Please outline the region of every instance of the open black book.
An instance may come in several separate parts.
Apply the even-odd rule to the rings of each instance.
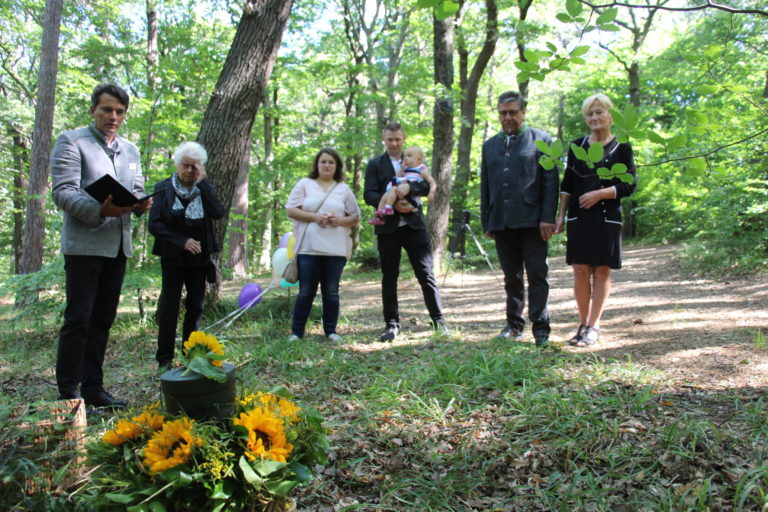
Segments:
[[[141,198],[136,197],[135,195],[109,174],[106,174],[86,187],[84,190],[100,203],[103,203],[109,195],[112,195],[112,201],[114,205],[122,207],[132,206],[145,200],[155,194],[147,195]]]

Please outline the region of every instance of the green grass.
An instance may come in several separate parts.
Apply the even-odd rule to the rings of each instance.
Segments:
[[[298,494],[300,508],[334,507],[342,500],[349,510],[465,511],[470,510],[570,511],[659,510],[764,510],[768,491],[767,432],[764,391],[666,391],[663,376],[643,369],[631,361],[609,360],[493,340],[467,342],[458,335],[446,340],[429,339],[391,346],[367,341],[379,324],[361,325],[358,318],[345,320],[359,328],[339,346],[312,334],[297,342],[286,342],[294,294],[281,291],[273,293],[227,329],[228,349],[243,387],[282,385],[325,415],[334,449],[333,461],[319,479]],[[55,398],[53,369],[57,329],[55,315],[37,331],[34,324],[0,340],[4,358],[0,368],[0,381],[5,385],[2,403],[10,405]],[[137,405],[158,399],[153,360],[156,330],[151,320],[143,324],[132,314],[118,318],[107,360],[108,379]],[[209,325],[235,308],[235,299],[229,298],[216,309],[207,311],[202,325]],[[94,437],[109,424],[109,419],[89,427]],[[26,472],[33,472],[39,461],[25,461]],[[5,504],[14,493],[4,484]],[[309,321],[319,322],[319,308]]]

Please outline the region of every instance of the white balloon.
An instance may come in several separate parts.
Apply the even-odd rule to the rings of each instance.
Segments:
[[[273,253],[272,260],[272,265],[275,275],[282,276],[283,273],[289,262],[288,253],[286,248],[279,248]]]

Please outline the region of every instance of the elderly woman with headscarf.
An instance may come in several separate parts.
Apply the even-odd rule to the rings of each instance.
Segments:
[[[156,185],[154,200],[149,219],[149,231],[156,237],[152,253],[161,257],[162,277],[162,288],[157,310],[158,328],[158,343],[156,358],[161,370],[169,368],[173,360],[182,287],[186,288],[185,312],[182,341],[187,340],[192,332],[199,329],[204,306],[206,276],[211,274],[211,255],[220,251],[214,237],[212,220],[224,217],[225,208],[218,198],[214,187],[206,177],[207,152],[203,146],[195,142],[183,142],[174,153],[176,173]]]
[[[566,169],[561,185],[560,207],[556,221],[556,232],[561,232],[567,221],[567,237],[566,262],[573,266],[574,282],[574,293],[579,315],[579,326],[575,335],[569,340],[569,344],[580,347],[592,346],[600,336],[600,320],[611,289],[611,269],[621,269],[621,243],[622,219],[620,199],[634,193],[637,182],[632,148],[629,143],[619,143],[611,132],[612,118],[610,111],[613,107],[611,100],[602,93],[587,97],[582,106],[582,113],[591,134],[572,141],[571,146],[581,147],[587,152],[592,145],[599,144],[603,146],[603,158],[592,167],[585,161],[576,157],[572,148],[568,153]],[[598,176],[596,170],[602,168],[612,170],[615,164],[624,164],[624,171],[604,179]]]

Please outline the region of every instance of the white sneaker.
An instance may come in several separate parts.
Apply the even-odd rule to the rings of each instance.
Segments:
[[[300,340],[301,338],[298,336],[294,334],[292,334],[288,337],[287,341],[291,342]]]
[[[343,341],[343,337],[340,335],[336,333],[332,333],[326,336],[326,338],[330,341],[335,343],[339,343]]]

